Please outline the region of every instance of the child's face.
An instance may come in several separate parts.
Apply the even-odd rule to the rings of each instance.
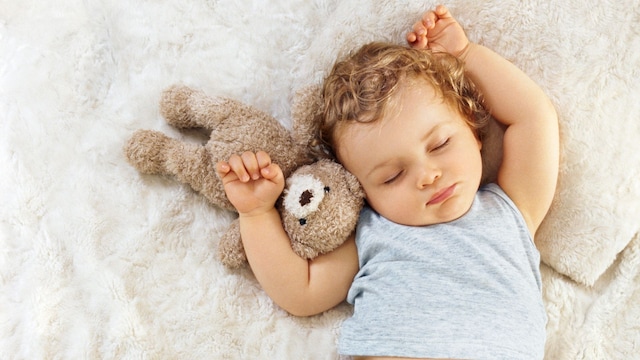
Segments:
[[[482,171],[481,144],[460,113],[437,97],[430,86],[422,82],[403,88],[394,107],[379,121],[368,124],[355,123],[346,127],[339,136],[338,156],[345,167],[356,176],[364,188],[369,205],[381,215],[394,222],[414,226],[435,224],[454,220],[465,214],[471,206],[479,186]]]

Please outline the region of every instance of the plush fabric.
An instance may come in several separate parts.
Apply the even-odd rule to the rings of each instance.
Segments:
[[[204,141],[198,132],[180,133],[168,126],[158,113],[159,93],[170,84],[183,83],[217,95],[231,96],[262,109],[290,126],[290,102],[297,88],[320,81],[336,57],[370,40],[402,41],[407,29],[432,2],[392,1],[274,0],[125,1],[121,0],[0,0],[0,353],[13,358],[222,358],[333,359],[340,324],[352,311],[346,304],[313,318],[292,318],[274,305],[248,271],[228,271],[214,257],[218,240],[232,219],[231,213],[209,206],[201,196],[167,178],[143,176],[126,163],[121,148],[135,129],[151,128],[191,141]],[[498,0],[475,2],[453,0],[447,3],[468,31],[469,38],[490,47],[518,65],[543,87],[558,108],[562,140],[560,180],[555,202],[536,238],[542,257],[543,290],[548,317],[547,359],[630,359],[638,356],[640,316],[640,114],[640,4],[638,0],[565,2]]]

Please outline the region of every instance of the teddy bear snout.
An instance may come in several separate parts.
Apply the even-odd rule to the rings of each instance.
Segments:
[[[299,205],[303,207],[309,204],[312,200],[314,195],[313,194],[310,190],[307,190],[303,191],[299,198]]]
[[[284,203],[285,209],[299,219],[300,225],[305,225],[307,217],[318,209],[326,193],[331,189],[326,186],[318,179],[310,175],[293,175],[287,182],[287,189],[285,190]]]

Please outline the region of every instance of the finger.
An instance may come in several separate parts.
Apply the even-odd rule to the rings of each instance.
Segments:
[[[269,154],[263,151],[258,151],[256,155],[260,169],[261,174],[265,179],[272,180],[276,178],[280,175],[282,175],[282,170],[277,164],[273,164],[269,155]]]
[[[260,178],[260,169],[257,158],[255,153],[247,151],[242,154],[241,156],[244,166],[252,180],[256,180]]]
[[[228,174],[230,170],[230,167],[228,163],[224,161],[220,161],[216,163],[216,171],[219,176],[221,178]]]
[[[271,181],[275,182],[280,178],[284,178],[284,176],[282,171],[280,167],[276,164],[271,163],[270,165],[261,169],[261,173],[264,178]]]
[[[435,13],[439,19],[451,18],[452,16],[447,7],[443,5],[438,5],[435,10]]]
[[[236,181],[239,179],[237,175],[232,171],[230,166],[227,162],[221,161],[216,164],[216,170],[219,177],[222,181],[224,185],[231,182]]]
[[[242,182],[247,182],[250,180],[250,176],[241,157],[235,154],[229,158],[228,163],[230,167],[230,171],[234,172],[238,178]]]
[[[417,39],[417,36],[414,31],[407,33],[406,38],[407,42],[410,44],[414,43]]]
[[[419,21],[415,23],[414,24],[412,28],[412,29],[416,36],[416,38],[419,38],[427,34],[427,29],[422,21]]]
[[[422,36],[416,36],[414,40],[415,41],[410,41],[409,36],[407,39],[408,42],[411,47],[415,49],[423,49],[427,48],[428,42],[428,38],[424,35]]]
[[[428,47],[428,39],[425,37],[420,37],[418,40],[413,43],[410,44],[412,48],[417,49],[427,49]]]
[[[422,21],[419,21],[413,24],[413,31],[407,35],[407,40],[411,47],[416,48],[426,48],[427,44],[427,30],[424,25]]]
[[[257,162],[260,169],[265,168],[271,165],[271,160],[270,156],[267,152],[263,151],[257,151],[256,156]]]
[[[435,12],[436,11],[427,11],[423,16],[422,21],[423,25],[427,30],[433,28],[435,25],[436,20],[437,22],[438,17]]]

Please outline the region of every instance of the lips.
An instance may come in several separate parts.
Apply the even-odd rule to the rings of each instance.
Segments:
[[[434,205],[442,202],[449,198],[454,192],[456,187],[455,183],[454,185],[441,190],[440,190],[433,195],[429,200],[426,205]]]

